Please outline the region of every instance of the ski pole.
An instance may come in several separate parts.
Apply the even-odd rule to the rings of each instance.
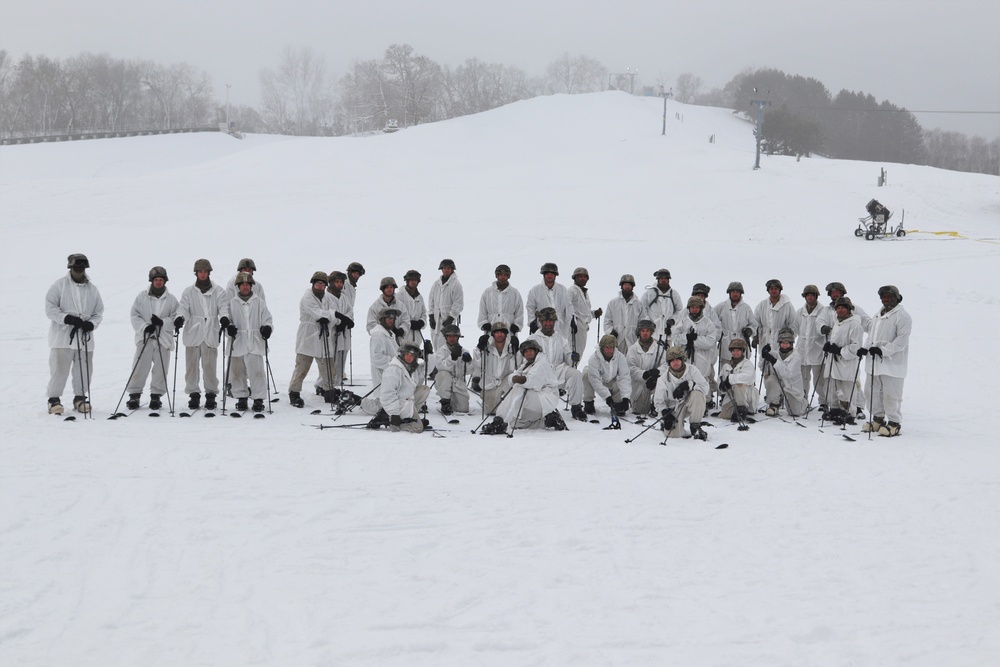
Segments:
[[[80,376],[80,385],[83,396],[83,409],[84,419],[86,419],[88,411],[86,409],[89,399],[89,394],[84,377],[83,356],[81,349],[81,338],[83,338],[84,332],[82,332],[76,337],[77,357],[77,365]],[[71,333],[71,340],[77,331],[76,326]]]
[[[91,391],[91,371],[89,355],[89,349],[90,333],[85,331],[82,335],[83,339],[83,362],[86,381],[84,385],[85,397],[85,404],[88,410],[85,414],[85,418],[93,419],[92,410],[92,404],[90,395]]]
[[[222,415],[226,416],[226,402],[228,391],[230,376],[232,355],[233,357],[234,340],[230,340],[229,351],[225,366],[224,375],[224,385],[223,398]],[[226,341],[224,337],[222,341]]]
[[[822,414],[820,427],[823,427],[825,422],[825,418],[830,410],[829,407],[829,395],[831,386],[833,382],[832,372],[835,361],[833,357],[826,353],[827,356],[830,356],[830,369],[827,375],[826,395],[824,398],[824,403],[827,407],[827,411]]]
[[[320,329],[319,336],[322,340],[324,353],[324,369],[326,373],[326,377],[327,391],[325,397],[326,401],[330,404],[332,411],[333,403],[332,397],[334,388],[331,364],[331,360],[329,350],[329,331],[326,325],[321,324]]]
[[[863,355],[858,355],[858,362],[848,402],[848,414],[849,418],[853,419],[854,415],[850,414],[853,409],[853,397],[858,383],[857,381],[860,371],[860,367],[863,360]],[[845,422],[842,426],[842,430],[846,430],[846,425],[847,421],[845,418]]]
[[[499,406],[507,396],[514,388],[513,384],[507,391],[503,393],[496,405]],[[470,431],[474,434],[482,427],[486,420],[489,416],[493,416],[493,412],[490,415],[486,415],[478,426]]]
[[[527,389],[522,388],[523,390],[521,405],[520,405],[514,421],[511,427],[511,431],[507,434],[507,438],[513,438],[514,432],[517,428],[517,425],[526,400],[527,393]]]
[[[790,402],[788,398],[780,375],[775,367],[772,363],[771,368],[779,385],[780,390],[789,414],[795,424],[804,428],[806,427],[797,421],[797,416],[793,413]]]
[[[270,369],[269,360],[269,351],[268,340],[264,338],[265,356],[265,362],[268,369]],[[270,395],[271,393],[271,389],[270,384],[267,384],[268,412],[269,414],[273,414],[273,410],[271,408],[271,399]]]
[[[633,442],[662,421],[662,417],[659,417],[653,422],[648,426],[643,429],[640,433],[633,437],[624,440],[625,443],[629,443]]]
[[[175,353],[173,373],[172,392],[172,397],[170,406],[171,410],[171,417],[174,417],[173,406],[176,402],[176,387],[177,371],[179,350],[180,344],[179,333],[176,329],[174,332]]]
[[[160,330],[158,327],[156,338],[158,353],[160,360],[160,370],[163,377],[163,383],[166,387],[167,379],[167,372],[165,364],[165,360],[163,354],[162,346],[159,335]],[[171,416],[174,416],[173,408],[169,393],[167,394],[168,402],[168,406]],[[168,356],[165,358],[169,358],[169,354]]]
[[[735,396],[731,386],[727,391],[727,394],[730,400],[739,423],[738,430],[741,431],[745,431],[749,430],[749,426],[744,419],[735,400]]]
[[[683,418],[686,407],[691,394],[691,390],[688,390],[681,401],[674,413],[675,418],[680,425],[683,431]],[[659,443],[662,445],[666,445],[670,437],[670,433],[674,429],[672,428],[665,431],[665,436],[663,442]]]
[[[107,419],[116,419],[120,416],[124,416],[118,412],[122,401],[130,383],[134,375],[136,369],[141,360],[143,354],[149,341],[151,334],[146,334],[144,337],[144,341],[142,346],[130,373],[128,380],[113,414]]]
[[[874,428],[874,419],[873,408],[875,388],[875,383],[877,376],[875,374],[875,364],[877,355],[871,355],[872,357],[871,381],[869,391],[869,398],[870,402],[868,419],[869,419],[868,441],[871,441],[871,433]],[[883,383],[879,380],[880,385]]]

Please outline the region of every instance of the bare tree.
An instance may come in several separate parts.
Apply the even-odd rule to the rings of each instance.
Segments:
[[[323,129],[329,126],[332,103],[332,97],[323,59],[307,47],[298,50],[288,45],[283,51],[277,70],[262,69],[260,73],[263,102],[262,117],[271,131],[284,134],[313,135],[329,133]]]
[[[674,90],[674,99],[683,103],[689,103],[693,101],[700,91],[703,85],[703,81],[700,77],[688,72],[678,75]]]
[[[598,61],[583,55],[572,57],[567,53],[549,65],[546,71],[546,90],[550,93],[564,93],[573,94],[593,92],[602,90],[607,73],[607,69]]]

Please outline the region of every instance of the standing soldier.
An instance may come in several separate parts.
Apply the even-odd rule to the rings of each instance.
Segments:
[[[784,328],[777,334],[778,344],[777,355],[775,355],[769,345],[765,345],[760,352],[773,371],[764,379],[768,396],[786,399],[786,409],[791,416],[799,416],[805,413],[807,399],[802,388],[801,356],[795,349],[795,333],[790,329]],[[769,399],[766,416],[777,416],[780,409],[780,402],[772,402]]]
[[[166,289],[167,271],[162,266],[154,266],[149,272],[149,289],[138,294],[132,305],[131,320],[135,332],[136,354],[127,390],[129,394],[128,409],[135,410],[139,408],[142,391],[152,368],[149,409],[158,410],[162,407],[161,396],[166,393],[170,356],[174,343],[174,324],[179,305],[177,299]]]
[[[629,346],[626,358],[629,365],[632,384],[632,411],[638,416],[644,416],[649,415],[653,407],[652,394],[661,371],[659,370],[665,345],[658,343],[653,337],[655,330],[655,324],[650,320],[642,320],[637,324],[638,340]]]
[[[811,284],[805,286],[802,293],[805,303],[797,312],[798,330],[799,334],[796,349],[800,358],[802,384],[806,405],[810,400],[810,386],[822,401],[826,393],[826,380],[823,374],[824,345],[827,341],[827,334],[831,331],[835,316],[831,310],[818,303],[820,293],[817,286]]]
[[[714,396],[717,390],[715,375],[720,332],[712,318],[705,313],[705,302],[700,296],[691,296],[688,301],[686,313],[678,316],[671,338],[672,345],[683,347],[691,364],[699,370],[709,384],[708,396]],[[714,402],[709,397],[708,408],[714,407]]]
[[[741,282],[735,281],[729,284],[727,291],[729,298],[715,307],[716,313],[722,325],[721,344],[720,348],[721,360],[724,364],[731,359],[730,349],[732,341],[738,338],[742,340],[749,346],[754,332],[759,324],[757,319],[752,309],[743,299],[744,289]],[[745,348],[743,358],[746,357]]]
[[[349,313],[352,319],[356,310],[356,291],[359,279],[366,272],[362,264],[358,262],[351,262],[348,266],[346,272],[346,281],[343,287],[343,303],[344,309],[339,312]],[[353,384],[353,356],[352,352],[353,334],[353,324],[344,331],[345,339],[344,352],[350,355],[350,361],[351,371],[350,380]],[[348,380],[348,375],[342,375],[344,382]]]
[[[853,305],[849,297],[840,297],[836,303],[837,320],[830,335],[830,341],[825,344],[824,351],[828,353],[826,376],[828,378],[827,397],[837,397],[838,404],[827,411],[825,418],[839,424],[855,424],[855,408],[859,417],[863,418],[864,397],[862,392],[856,390],[857,378],[860,360],[863,337],[863,331],[858,317],[853,316]],[[823,402],[830,405],[829,398]]]
[[[902,296],[894,285],[879,287],[878,294],[883,305],[879,313],[872,319],[868,329],[868,388],[872,402],[872,421],[866,423],[862,430],[868,431],[877,430],[879,435],[888,437],[897,436],[901,429],[901,406],[904,380],[907,372],[908,344],[912,326],[911,316],[901,307]]]
[[[661,268],[652,274],[657,282],[655,286],[648,287],[641,298],[648,312],[648,316],[656,325],[658,331],[663,331],[668,337],[675,321],[683,312],[682,296],[670,287],[671,272],[665,268]]]
[[[423,350],[425,340],[423,332],[427,319],[427,308],[424,300],[418,289],[421,279],[421,274],[412,268],[404,274],[404,288],[397,296],[401,312],[400,328],[405,332],[402,338],[404,342],[412,342]]]
[[[50,378],[48,386],[48,413],[62,416],[64,409],[61,402],[61,394],[72,371],[73,403],[75,411],[88,414],[91,409],[89,391],[93,369],[93,343],[91,334],[100,324],[103,318],[104,305],[99,290],[90,280],[85,270],[90,267],[88,258],[83,254],[70,254],[67,261],[68,274],[58,279],[49,289],[46,296],[46,314],[50,322],[48,339],[50,350],[49,358]]]
[[[332,298],[337,320],[334,326],[333,346],[335,351],[333,361],[333,377],[341,382],[346,380],[344,360],[350,347],[351,331],[355,325],[353,303],[347,295],[345,286],[347,279],[346,273],[334,271],[329,274],[330,283],[326,291]],[[317,382],[316,391],[322,393],[322,389]]]
[[[445,344],[444,337],[442,331],[444,327],[452,325],[461,325],[461,314],[464,307],[464,290],[455,272],[457,267],[452,259],[444,259],[438,264],[442,275],[440,279],[434,282],[428,298],[428,310],[430,326],[434,333],[434,339],[433,344],[435,348]]]
[[[379,313],[386,308],[390,308],[399,311],[401,324],[406,312],[395,293],[395,291],[398,287],[394,278],[388,276],[382,278],[379,285],[380,296],[376,298],[368,310],[366,318],[366,329],[369,334],[379,325]],[[399,330],[395,332],[398,337],[402,338],[405,332],[399,326]]]
[[[527,315],[531,320],[530,331],[533,335],[538,330],[540,323],[538,312],[545,308],[552,308],[558,318],[557,332],[565,339],[569,341],[571,333],[571,325],[574,315],[573,307],[569,293],[566,287],[556,282],[559,271],[556,263],[546,262],[541,267],[542,282],[532,287],[528,294],[526,303]],[[555,361],[550,357],[549,361],[555,366]]]
[[[294,369],[289,385],[289,402],[293,407],[304,408],[304,401],[301,396],[302,384],[309,371],[314,359],[317,365],[319,376],[317,385],[326,402],[331,403],[335,402],[334,388],[340,377],[333,374],[337,317],[335,296],[328,294],[329,276],[320,270],[311,275],[311,286],[300,299],[299,310],[300,319],[297,331],[295,347],[296,355]]]
[[[502,395],[505,380],[515,369],[517,364],[516,349],[511,345],[507,345],[508,328],[504,322],[495,322],[491,328],[491,341],[480,340],[474,355],[473,369],[472,390],[481,393],[485,413],[492,414]]]
[[[546,307],[538,311],[539,331],[528,338],[538,343],[559,382],[560,393],[565,393],[570,404],[573,418],[582,421],[586,421],[586,416],[582,405],[583,389],[582,373],[572,366],[573,355],[568,340],[555,330],[557,315],[554,308]]]
[[[461,333],[456,324],[441,328],[445,338],[445,345],[438,347],[435,356],[436,367],[438,371],[434,382],[440,399],[440,409],[443,415],[449,416],[455,412],[469,413],[469,393],[465,383],[467,377],[471,372],[472,355],[459,344]]]
[[[793,305],[788,297],[782,293],[783,287],[779,279],[771,279],[766,282],[768,297],[761,301],[753,312],[759,323],[759,328],[757,336],[750,344],[755,347],[759,345],[774,349],[778,347],[777,334],[782,329],[787,328],[793,331],[797,331],[797,316]],[[779,404],[781,400],[780,394],[776,396],[766,389],[777,385],[768,382],[771,373],[770,364],[765,361],[762,365],[762,374],[765,381],[765,399],[769,405]]]
[[[586,268],[580,267],[575,270],[572,276],[573,284],[568,288],[574,312],[574,320],[571,324],[571,333],[573,337],[571,341],[571,347],[582,356],[586,352],[590,324],[593,319],[599,318],[604,314],[602,309],[593,310],[588,292],[587,284],[590,278],[589,273]]]
[[[715,310],[715,307],[710,304],[708,298],[711,288],[707,285],[703,283],[697,283],[693,286],[691,296],[696,296],[700,297],[704,300],[705,304],[703,311],[706,315],[710,317],[721,333],[722,327],[721,322]]]
[[[510,285],[511,268],[505,264],[499,264],[495,270],[496,280],[488,287],[484,291],[481,297],[477,325],[484,332],[479,341],[482,345],[489,342],[483,338],[491,335],[493,323],[501,322],[509,325],[509,332],[511,336],[512,353],[516,355],[519,342],[517,335],[523,328],[524,316],[524,305],[522,297],[518,290]]]
[[[619,280],[620,294],[609,302],[604,318],[604,327],[606,332],[616,337],[619,342],[619,350],[627,353],[628,347],[638,338],[637,326],[640,321],[650,319],[645,304],[634,294],[635,280],[631,274],[623,274]]]
[[[632,384],[627,359],[618,348],[618,341],[613,335],[605,334],[601,338],[597,349],[590,358],[583,372],[584,394],[584,409],[586,414],[596,414],[595,395],[601,397],[610,408],[612,415],[624,416],[630,408]]]
[[[209,410],[216,409],[216,397],[220,390],[218,371],[218,349],[220,344],[221,330],[229,325],[229,296],[224,288],[211,280],[212,265],[208,259],[197,259],[194,264],[195,283],[183,290],[174,324],[175,330],[183,330],[183,343],[185,347],[185,391],[189,396],[188,408],[193,410],[200,408],[201,390],[199,379],[203,379],[205,394],[205,407]]]
[[[398,310],[386,307],[380,311],[377,320],[378,324],[370,333],[370,356],[372,383],[373,387],[377,387],[381,381],[382,373],[399,351],[398,330],[395,323],[400,314]]]
[[[266,303],[266,297],[263,287],[255,278],[256,265],[252,258],[242,258],[238,264],[237,272],[230,280],[227,285],[228,300],[238,296],[238,287],[236,280],[240,273],[246,273],[254,280],[252,284],[252,292],[260,299]],[[247,385],[246,370],[243,357],[234,356],[229,363],[229,373],[227,391],[229,396],[233,396],[230,387],[235,384]]]
[[[230,356],[234,359],[239,359],[246,372],[242,379],[232,383],[234,397],[237,399],[236,410],[245,412],[248,408],[248,397],[254,395],[252,411],[262,413],[265,409],[263,396],[268,392],[268,380],[265,367],[266,343],[272,332],[272,318],[265,301],[255,291],[255,281],[253,275],[248,272],[242,272],[236,276],[235,282],[238,292],[229,302],[231,324],[226,328],[231,340]]]
[[[836,320],[836,303],[839,298],[847,295],[847,290],[843,283],[839,282],[831,282],[826,287],[827,294],[830,298],[829,312],[832,320]],[[853,316],[858,318],[865,331],[868,328],[871,318],[860,306],[854,305]]]

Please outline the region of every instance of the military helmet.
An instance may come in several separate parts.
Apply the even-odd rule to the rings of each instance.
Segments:
[[[379,287],[380,292],[386,288],[386,287],[391,286],[395,288],[399,288],[396,282],[393,277],[389,276],[384,277],[380,280]]]
[[[462,337],[460,329],[457,325],[452,324],[444,327],[443,326],[441,331],[443,336],[447,337],[452,336]]]
[[[677,359],[686,360],[686,352],[684,347],[680,346],[669,346],[665,353],[665,358],[667,362]]]
[[[840,296],[836,301],[833,308],[838,308],[842,306],[846,307],[850,311],[854,311],[854,306],[850,298],[845,296]]]
[[[343,282],[347,280],[346,274],[340,271],[334,270],[329,273],[330,284],[337,280],[339,280]]]
[[[490,334],[492,335],[498,332],[502,332],[508,335],[509,330],[506,324],[502,322],[494,322],[491,327]]]
[[[237,270],[242,271],[246,269],[257,270],[257,268],[252,258],[242,258],[238,264]]]
[[[886,294],[890,294],[894,296],[897,303],[902,302],[902,297],[897,287],[893,285],[887,285],[879,288],[878,291],[878,295],[881,299],[881,297]]]
[[[358,262],[351,262],[347,267],[346,273],[357,272],[361,275],[365,275],[366,271],[362,264]]]
[[[558,319],[557,314],[555,309],[551,307],[546,307],[537,311],[537,318],[539,322],[546,321],[557,321]]]
[[[778,332],[777,339],[778,343],[784,342],[788,342],[794,344],[795,340],[795,334],[790,328],[784,327]]]
[[[574,280],[578,275],[584,275],[589,279],[590,277],[589,272],[586,268],[582,267],[577,267],[571,275]]]
[[[699,296],[691,296],[688,300],[687,304],[687,308],[689,309],[696,306],[703,309],[705,305],[705,302],[703,298]]]
[[[817,286],[812,284],[807,284],[803,289],[801,296],[804,297],[808,294],[813,294],[818,297],[820,294],[819,290]]]
[[[523,355],[527,349],[532,349],[536,351],[536,353],[540,353],[543,351],[541,345],[535,340],[529,338],[521,343],[519,347],[519,352]]]
[[[168,281],[168,277],[167,272],[165,268],[161,266],[155,266],[150,269],[148,277],[149,277],[149,282],[152,283],[154,279],[158,277],[164,279],[164,283]]]
[[[410,269],[405,273],[403,278],[404,282],[412,280],[421,281],[421,274],[414,269]]]
[[[710,292],[711,288],[707,285],[703,283],[696,283],[692,289],[692,296],[696,295],[703,294],[707,296]]]
[[[496,268],[494,273],[497,275],[504,273],[509,276],[512,274],[511,270],[509,266],[505,264],[499,264]]]
[[[404,342],[399,347],[397,354],[398,358],[405,363],[404,356],[407,354],[413,354],[415,358],[420,356],[421,352],[420,348],[412,342]]]
[[[745,353],[747,349],[747,345],[745,340],[741,338],[734,338],[729,342],[728,349],[731,351],[735,349],[740,349]]]
[[[655,323],[651,320],[647,319],[643,319],[638,322],[636,326],[636,334],[638,335],[640,330],[647,329],[652,332],[655,332]]]
[[[842,296],[847,294],[847,290],[843,283],[839,282],[831,282],[826,285],[826,292],[829,297],[832,291],[836,290],[840,292]]]
[[[208,259],[197,259],[194,264],[193,271],[196,273],[200,271],[205,271],[210,272],[214,269]]]
[[[554,263],[550,262],[545,262],[547,263],[543,263],[540,269],[540,274],[544,275],[546,273],[553,273],[558,276],[559,274],[558,266]]]
[[[255,285],[255,281],[253,275],[247,272],[242,271],[237,274],[235,281],[235,285],[238,286],[243,283],[247,283],[251,285]]]
[[[456,268],[455,262],[451,259],[442,259],[439,265],[438,269],[449,268],[454,271]]]
[[[671,279],[671,274],[669,270],[665,268],[661,268],[654,272],[653,277],[658,278],[665,277],[663,278]]]
[[[777,287],[778,290],[781,291],[783,290],[783,286],[780,280],[776,279],[771,279],[767,281],[765,286],[767,290],[771,289],[773,287]]]
[[[319,271],[315,271],[312,275],[310,282],[310,284],[314,284],[315,282],[320,281],[327,285],[329,285],[330,280],[329,276],[325,272]]]
[[[395,319],[399,317],[400,311],[396,309],[392,308],[384,308],[379,311],[377,316],[378,322],[384,325],[386,319]]]
[[[744,293],[744,289],[742,283],[738,281],[730,282],[727,288],[727,292],[738,291],[742,294]]]
[[[618,344],[618,340],[616,336],[609,334],[605,334],[600,338],[599,345],[600,348],[610,347],[615,348]]]
[[[636,282],[634,276],[630,274],[623,274],[619,281],[619,286],[620,286],[626,283],[630,283],[634,289]]]
[[[88,258],[83,253],[75,253],[68,256],[67,263],[67,268],[82,268],[85,269],[90,267]]]

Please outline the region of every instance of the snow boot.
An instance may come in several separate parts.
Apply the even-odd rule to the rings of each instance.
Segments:
[[[86,414],[91,412],[91,406],[86,396],[79,396],[74,396],[73,402],[74,408],[77,412]]]
[[[707,441],[707,434],[702,427],[701,422],[691,422],[690,427],[691,434],[692,438],[703,441]]]
[[[771,417],[777,416],[779,411],[779,405],[770,404],[765,411],[765,415]]]
[[[64,414],[64,409],[62,405],[59,397],[50,397],[48,400],[48,413],[55,415],[60,415]]]
[[[502,417],[496,416],[493,420],[482,428],[482,433],[488,435],[497,435],[506,433],[508,426],[504,421]]]
[[[289,391],[289,402],[293,407],[300,408],[304,408],[304,401],[301,397],[300,392]]]
[[[585,411],[582,405],[576,404],[571,407],[571,414],[574,419],[584,422],[588,421]]]
[[[585,414],[590,415],[596,414],[596,409],[594,401],[584,401],[584,408]]]
[[[450,399],[444,398],[440,402],[440,408],[441,412],[444,416],[448,416],[452,415],[454,411],[452,407]]]
[[[126,408],[130,410],[137,410],[140,406],[141,394],[136,393],[134,394],[129,394],[129,399],[126,403]]]
[[[882,426],[885,425],[885,420],[884,416],[875,416],[872,420],[864,423],[862,427],[862,432],[874,432],[878,433]]]
[[[567,427],[561,416],[556,409],[545,416],[544,421],[545,427],[554,429],[557,431],[567,430]],[[585,421],[586,417],[582,413],[582,407],[581,409],[581,415]],[[573,406],[577,408],[581,406]]]
[[[161,395],[157,394],[151,394],[150,397],[149,408],[152,410],[158,410],[162,408]]]
[[[897,422],[889,421],[880,427],[878,433],[880,436],[887,437],[891,437],[898,436],[901,429],[901,424]]]
[[[855,418],[858,420],[864,420],[865,418],[865,414],[862,408],[858,407],[856,410],[856,413]]]
[[[391,423],[388,414],[381,407],[378,412],[368,423],[366,427],[370,429],[378,429],[383,426],[387,426]]]
[[[205,406],[204,406],[206,410],[213,410],[217,408],[216,398],[216,394],[212,393],[207,393],[205,397]]]
[[[324,401],[331,404],[335,404],[339,401],[341,393],[339,389],[333,388],[334,389],[325,390],[320,393],[323,397]]]
[[[248,397],[237,398],[236,407],[234,408],[238,411],[248,411]]]
[[[200,406],[200,400],[201,396],[198,392],[189,394],[189,401],[188,405],[189,409],[198,409]]]
[[[264,399],[257,398],[253,400],[252,411],[256,413],[260,413],[264,412],[265,408],[264,403]]]

